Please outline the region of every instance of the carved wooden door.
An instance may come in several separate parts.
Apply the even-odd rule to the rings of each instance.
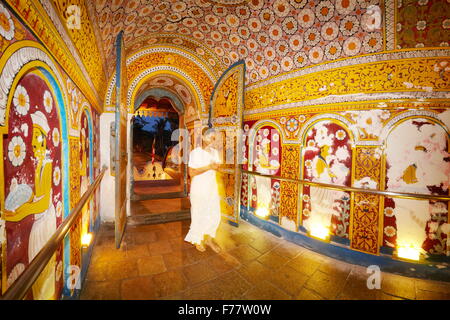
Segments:
[[[127,200],[126,196],[127,178],[127,164],[128,160],[127,149],[127,106],[126,101],[127,97],[126,64],[126,59],[124,51],[123,36],[123,31],[121,31],[116,38],[116,87],[115,130],[115,218],[115,240],[116,248],[120,248],[120,246],[126,226],[127,216]]]

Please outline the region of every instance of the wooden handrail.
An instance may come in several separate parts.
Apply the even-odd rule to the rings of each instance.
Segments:
[[[261,174],[257,172],[242,170],[242,173],[251,175],[255,175],[270,178],[277,180],[288,181],[310,186],[321,187],[334,190],[350,192],[358,192],[371,194],[391,197],[398,198],[418,200],[431,200],[450,201],[450,196],[442,196],[425,194],[407,193],[398,192],[392,191],[385,191],[370,189],[359,188],[342,186],[310,181],[297,179],[287,178],[278,176],[274,176]]]
[[[53,235],[32,261],[27,268],[13,284],[7,290],[4,295],[0,297],[1,300],[18,300],[23,299],[56,251],[60,244],[76,221],[88,199],[90,198],[99,185],[108,167],[104,166],[100,174],[83,195],[77,204],[71,211],[69,215],[57,229]]]

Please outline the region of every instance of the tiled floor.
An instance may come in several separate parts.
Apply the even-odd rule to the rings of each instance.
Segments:
[[[387,274],[382,274],[381,290],[369,290],[366,285],[368,275],[364,267],[347,264],[321,255],[280,239],[245,222],[241,222],[239,229],[232,227],[225,223],[221,224],[218,241],[224,249],[222,253],[216,254],[210,249],[203,253],[199,252],[191,245],[182,240],[189,229],[189,221],[164,224],[128,227],[122,248],[118,250],[114,249],[114,232],[111,226],[103,225],[94,251],[81,299],[335,299],[450,299],[450,283],[427,281]]]

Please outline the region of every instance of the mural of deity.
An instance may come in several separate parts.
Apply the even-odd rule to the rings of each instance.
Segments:
[[[8,151],[5,155],[4,175],[5,179],[5,212],[7,243],[7,286],[11,285],[40,251],[54,233],[57,227],[62,221],[61,146],[58,115],[54,98],[46,82],[36,73],[29,73],[20,80],[15,90],[10,112],[8,136],[4,139],[4,149]],[[32,297],[37,300],[44,299],[55,299],[59,295],[59,291],[62,286],[62,253],[59,249],[47,265],[32,287]]]
[[[386,161],[386,189],[400,192],[444,195],[448,194],[450,171],[450,165],[448,149],[448,136],[443,127],[429,120],[416,118],[404,121],[394,128],[387,138]],[[425,252],[433,254],[444,254],[448,252],[446,227],[448,219],[448,204],[440,201],[431,201],[402,199],[398,198],[392,199],[387,198],[385,202],[384,215],[384,245],[391,247],[402,246],[421,248]]]
[[[316,124],[309,130],[305,140],[304,155],[304,179],[316,182],[348,186],[350,185],[351,169],[351,156],[352,152],[350,138],[346,130],[338,124],[330,121],[323,121]],[[320,187],[313,187],[305,186],[303,192],[303,225],[308,231],[318,227],[328,229],[330,233],[343,237],[348,237],[349,215],[349,203],[350,197],[348,193],[341,191],[337,191]]]
[[[270,126],[265,126],[258,129],[252,145],[253,147],[253,169],[257,172],[266,175],[274,175],[278,174],[280,167],[281,146],[280,137],[278,130]],[[268,214],[272,214],[276,215],[277,210],[272,203],[273,193],[280,190],[273,190],[272,185],[272,179],[267,177],[255,176],[254,179],[254,183],[256,186],[257,209],[264,210]]]

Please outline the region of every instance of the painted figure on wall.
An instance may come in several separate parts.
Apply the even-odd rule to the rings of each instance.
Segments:
[[[15,90],[10,112],[8,136],[4,139],[5,160],[5,213],[7,240],[7,253],[6,257],[7,275],[7,286],[11,285],[20,275],[40,251],[54,233],[62,220],[61,155],[61,146],[58,116],[53,96],[46,82],[36,73],[30,73],[22,78]],[[62,253],[59,249],[44,269],[32,288],[32,298],[37,300],[44,299],[56,299],[61,286],[61,259]]]
[[[387,138],[386,159],[386,189],[399,192],[446,195],[448,191],[450,172],[450,163],[448,149],[448,135],[443,127],[425,118],[417,118],[404,121],[394,128]],[[447,241],[446,225],[448,221],[448,206],[447,202],[403,199],[396,198],[394,199],[386,198],[384,208],[384,245],[390,247],[412,247],[431,254],[450,254]]]
[[[316,182],[348,186],[350,185],[352,153],[350,137],[348,133],[342,126],[337,123],[329,121],[323,121],[316,124],[309,130],[305,140],[304,157],[304,179]],[[348,238],[349,215],[350,207],[349,205],[350,197],[348,193],[341,191],[337,191],[320,187],[311,187],[305,186],[303,190],[303,225],[309,232],[317,228],[326,230],[330,233],[341,237]]]
[[[250,142],[253,149],[253,161],[252,166],[254,171],[266,175],[278,175],[280,168],[281,147],[280,136],[278,130],[270,126],[264,126],[259,128],[253,141]],[[273,189],[274,184],[271,178],[258,176],[254,176],[253,181],[254,188],[252,190],[256,191],[256,214],[264,217],[269,216],[278,222],[278,207],[279,203],[278,198],[274,197],[274,192],[279,191],[276,183]],[[274,204],[273,200],[277,200]]]

